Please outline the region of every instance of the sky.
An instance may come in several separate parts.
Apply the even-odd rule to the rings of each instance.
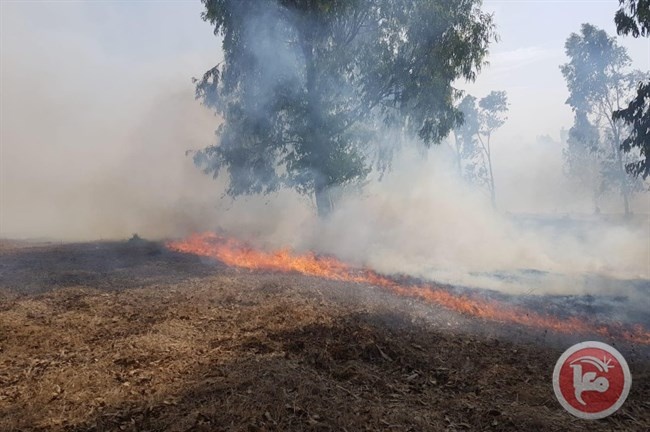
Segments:
[[[201,148],[213,143],[217,120],[194,100],[192,79],[222,60],[220,43],[209,24],[201,21],[202,4],[198,1],[57,1],[1,0],[0,13],[0,234],[23,235],[65,231],[59,221],[66,221],[69,232],[95,233],[96,224],[106,229],[105,236],[141,228],[142,220],[135,224],[132,213],[119,218],[109,211],[111,207],[132,208],[148,206],[147,218],[163,219],[176,211],[178,202],[191,203],[188,189],[199,195],[214,189],[210,179],[200,173],[183,153],[190,148]],[[479,98],[492,90],[507,90],[510,103],[509,121],[494,136],[495,174],[503,207],[509,211],[530,211],[537,205],[552,210],[570,203],[571,197],[557,197],[562,185],[538,190],[537,185],[561,180],[561,147],[541,148],[537,137],[547,134],[558,141],[560,128],[572,125],[572,113],[564,103],[568,94],[558,66],[566,61],[562,45],[571,32],[579,31],[581,22],[590,22],[615,35],[613,17],[619,1],[484,1],[484,9],[493,13],[501,41],[493,45],[487,66],[475,82],[457,84]],[[635,68],[650,70],[650,40],[621,37],[618,42],[628,49]],[[204,210],[188,204],[183,207],[187,213],[203,214]],[[522,186],[530,189],[530,199],[520,200]],[[530,171],[531,164],[549,167],[546,171]],[[641,207],[636,211],[648,211],[647,197]],[[104,214],[111,217],[89,222]]]
[[[148,1],[21,1],[2,0],[3,46],[18,43],[12,36],[18,26],[22,32],[33,31],[44,35],[64,38],[61,43],[77,44],[82,41],[94,46],[102,52],[105,62],[128,64],[134,69],[164,63],[176,57],[180,63],[166,70],[158,69],[152,79],[164,79],[184,76],[188,79],[220,60],[219,42],[208,23],[201,21],[202,4],[196,0]],[[474,84],[459,83],[459,86],[480,96],[494,89],[507,90],[511,101],[511,120],[502,130],[504,137],[512,138],[550,134],[557,137],[560,127],[569,125],[571,121],[570,109],[557,101],[566,100],[567,92],[558,66],[565,61],[563,44],[570,33],[578,31],[581,23],[589,22],[604,29],[610,34],[616,34],[613,19],[618,0],[485,0],[484,9],[494,14],[500,41],[492,47],[489,65]],[[619,43],[628,49],[635,68],[650,70],[650,39],[621,37]],[[529,121],[534,115],[536,122]]]
[[[509,140],[520,136],[524,138],[545,134],[559,139],[559,128],[570,126],[572,120],[570,108],[563,103],[569,95],[558,66],[567,61],[564,51],[564,43],[571,33],[578,32],[582,23],[589,22],[613,35],[617,34],[613,18],[618,5],[618,0],[581,0],[539,0],[535,1],[517,0],[486,0],[483,8],[493,13],[501,41],[492,47],[491,64],[477,80],[475,84],[467,87],[468,91],[481,95],[495,89],[507,90],[511,103],[509,121],[504,127],[502,132]],[[618,37],[618,43],[628,49],[634,68],[650,71],[650,38]]]

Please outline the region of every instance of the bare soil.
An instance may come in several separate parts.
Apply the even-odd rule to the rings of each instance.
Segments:
[[[602,421],[582,421],[566,413],[555,400],[550,379],[555,361],[572,340],[580,340],[580,335],[565,337],[508,325],[483,322],[387,293],[375,287],[325,281],[304,276],[240,271],[196,257],[172,253],[155,243],[22,244],[4,242],[0,248],[0,431],[301,431],[306,430],[489,431],[650,431],[650,361],[647,350],[622,345],[635,380],[628,400],[618,412]]]

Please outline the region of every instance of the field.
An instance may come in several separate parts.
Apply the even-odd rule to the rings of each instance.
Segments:
[[[650,359],[647,348],[621,345],[635,379],[628,401],[616,414],[596,422],[581,421],[564,412],[553,396],[551,376],[555,361],[570,343],[584,339],[582,335],[557,335],[538,329],[487,322],[392,294],[371,285],[328,281],[294,274],[242,271],[206,259],[169,251],[156,242],[107,242],[76,244],[28,244],[4,241],[0,249],[0,431],[220,431],[383,430],[406,431],[650,431]]]

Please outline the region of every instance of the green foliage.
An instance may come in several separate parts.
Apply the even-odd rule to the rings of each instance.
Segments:
[[[604,191],[606,184],[603,180],[603,176],[601,164],[602,152],[600,141],[600,134],[598,128],[591,123],[585,111],[576,111],[574,124],[569,131],[566,146],[563,151],[565,174],[571,178],[583,188],[591,191],[594,208],[597,213],[598,209],[598,202]]]
[[[637,71],[629,71],[630,60],[624,48],[619,46],[614,38],[609,36],[606,32],[590,24],[583,24],[580,34],[571,34],[566,42],[565,47],[569,62],[559,67],[567,83],[570,95],[566,102],[576,112],[575,121],[565,153],[567,173],[575,178],[581,178],[583,185],[589,178],[595,201],[606,189],[616,190],[623,198],[626,214],[629,213],[629,197],[640,187],[639,183],[627,175],[625,167],[634,161],[636,155],[623,153],[621,146],[623,137],[627,132],[626,125],[612,117],[612,112],[620,108],[621,104],[630,98],[634,90],[635,83],[641,73]],[[597,160],[597,173],[594,172],[594,160]]]
[[[629,135],[622,141],[622,149],[627,153],[633,152],[636,148],[639,152],[641,159],[629,161],[626,166],[627,171],[632,175],[646,179],[650,176],[650,82],[639,84],[636,97],[631,101],[627,108],[620,110],[614,112],[614,118],[622,121],[631,128]]]
[[[618,35],[627,35],[632,34],[633,37],[646,36],[650,35],[650,0],[619,0],[620,7],[615,16],[615,21],[617,28]]]
[[[575,33],[570,35],[565,44],[565,51],[570,61],[560,67],[562,73],[567,83],[570,95],[566,102],[575,110],[591,112],[598,109],[600,104],[609,102],[609,94],[612,88],[620,83],[623,78],[621,71],[630,65],[630,59],[623,47],[618,46],[614,38],[608,36],[606,32],[590,24],[582,24],[580,35]]]
[[[470,95],[465,96],[458,105],[458,109],[463,113],[463,122],[454,132],[455,136],[456,154],[459,173],[469,180],[486,186],[491,198],[492,203],[496,208],[496,194],[492,163],[491,137],[493,132],[504,124],[507,119],[506,115],[508,108],[507,95],[505,91],[493,91],[477,102],[476,98]]]
[[[402,129],[406,136],[416,137],[426,146],[440,142],[460,121],[460,113],[453,104],[459,93],[451,84],[459,78],[473,80],[482,66],[493,32],[492,16],[481,13],[478,0],[330,0],[203,0],[206,9],[202,18],[214,25],[215,34],[223,38],[224,62],[209,70],[197,84],[197,96],[224,119],[217,132],[220,142],[197,153],[194,161],[215,177],[226,169],[229,180],[228,195],[272,192],[281,187],[291,187],[304,194],[315,195],[319,212],[324,215],[332,208],[330,189],[360,182],[369,174],[374,154],[390,156],[392,152],[380,152],[375,138],[390,128]]]
[[[626,108],[614,111],[613,115],[614,119],[621,120],[632,129],[623,142],[622,147],[627,154],[636,150],[640,153],[640,159],[629,162],[626,166],[627,171],[632,175],[646,179],[650,176],[650,79],[639,83],[636,96]],[[620,0],[621,7],[617,12],[615,18],[618,34],[631,35],[635,37],[650,36],[650,0]]]
[[[493,91],[479,101],[479,106],[481,110],[482,124],[482,132],[486,135],[490,135],[495,130],[501,127],[505,122],[507,118],[505,114],[507,113],[508,109],[507,95],[505,91]]]
[[[475,161],[477,157],[480,157],[480,149],[478,141],[478,137],[481,127],[476,97],[470,95],[466,95],[457,106],[463,117],[463,123],[455,129],[454,133],[455,137],[456,153],[459,173],[462,174],[465,170],[468,177],[472,177],[474,173],[474,164],[470,167],[465,166],[469,163]]]

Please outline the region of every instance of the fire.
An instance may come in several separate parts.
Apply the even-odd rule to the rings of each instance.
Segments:
[[[395,280],[368,269],[355,268],[331,257],[321,257],[311,253],[297,254],[288,249],[283,249],[270,252],[253,249],[245,243],[235,239],[223,237],[214,233],[193,234],[184,240],[168,242],[167,246],[170,250],[214,258],[230,266],[248,269],[298,273],[331,280],[370,284],[391,291],[396,294],[420,299],[427,302],[433,303],[454,311],[492,321],[512,323],[532,327],[539,327],[562,333],[573,333],[596,334],[606,337],[619,337],[634,343],[650,345],[650,331],[640,326],[629,328],[611,324],[607,325],[597,324],[578,317],[563,319],[491,300],[474,298],[470,296],[456,294],[430,284],[402,284]]]

